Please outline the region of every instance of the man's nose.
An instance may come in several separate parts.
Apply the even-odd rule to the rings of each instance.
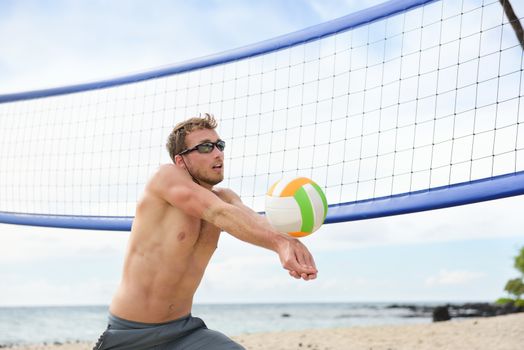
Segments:
[[[212,155],[216,157],[217,155],[219,156],[223,156],[223,152],[222,150],[221,152],[215,144],[212,151]]]

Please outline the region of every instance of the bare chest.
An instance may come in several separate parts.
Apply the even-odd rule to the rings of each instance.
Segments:
[[[204,251],[215,250],[217,246],[218,241],[221,230],[217,227],[205,221],[196,219],[192,219],[185,222],[185,224],[174,232],[176,237],[177,244],[181,247],[190,249],[196,252],[203,250]]]
[[[133,240],[142,252],[149,252],[149,256],[154,259],[160,259],[166,264],[176,265],[187,260],[194,258],[205,261],[209,259],[216,249],[221,229],[203,220],[188,215],[173,207],[164,205],[155,201],[149,201],[148,205],[139,206],[133,225]]]

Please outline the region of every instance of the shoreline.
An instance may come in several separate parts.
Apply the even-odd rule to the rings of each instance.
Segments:
[[[425,324],[374,326],[357,326],[349,328],[336,328],[247,334],[231,337],[249,350],[295,350],[304,349],[319,350],[323,349],[336,350],[359,349],[389,350],[400,349],[405,350],[414,349],[421,350],[438,349],[517,350],[521,349],[524,342],[524,312],[499,316],[461,319]],[[20,350],[92,350],[93,343],[80,342],[78,343],[21,345],[4,347],[5,349]]]

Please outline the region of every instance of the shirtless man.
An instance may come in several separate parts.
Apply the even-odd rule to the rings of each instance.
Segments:
[[[110,306],[109,324],[94,349],[181,349],[185,350],[202,349],[242,349],[244,348],[219,332],[208,330],[203,321],[191,315],[193,297],[217,245],[221,231],[226,231],[238,239],[276,252],[284,269],[294,278],[308,280],[316,278],[317,270],[312,256],[306,247],[298,240],[277,232],[271,227],[266,219],[242,204],[240,198],[230,189],[213,187],[223,180],[224,156],[223,152],[225,145],[216,132],[216,121],[210,114],[203,117],[192,118],[178,124],[170,134],[167,147],[174,164],[161,165],[147,184],[142,197],[138,202],[130,236],[121,281]]]

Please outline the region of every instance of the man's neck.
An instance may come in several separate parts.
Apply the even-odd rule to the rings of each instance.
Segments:
[[[201,180],[198,181],[198,182],[200,186],[204,187],[205,188],[210,191],[212,191],[214,186],[207,183]]]

